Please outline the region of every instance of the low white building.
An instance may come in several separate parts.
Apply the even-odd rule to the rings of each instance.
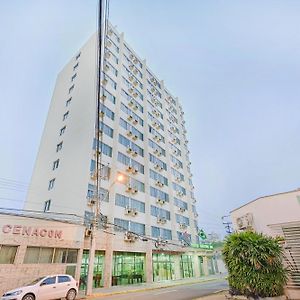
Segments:
[[[286,264],[292,272],[290,276],[291,278],[287,286],[288,290],[287,292],[291,299],[300,299],[300,189],[276,194],[258,198],[232,211],[231,217],[235,231],[252,230],[271,236],[282,236],[285,240],[285,244],[284,244]]]

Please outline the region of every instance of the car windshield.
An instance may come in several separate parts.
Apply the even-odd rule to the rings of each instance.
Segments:
[[[27,286],[31,286],[37,283],[44,278],[46,277],[41,277],[39,278],[38,278],[26,285]]]

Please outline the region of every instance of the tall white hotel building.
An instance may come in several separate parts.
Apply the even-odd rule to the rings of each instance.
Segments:
[[[144,60],[140,58],[124,40],[124,36],[110,26],[106,41],[104,70],[105,78],[102,82],[104,104],[101,108],[103,114],[102,135],[102,162],[106,169],[106,176],[101,182],[103,193],[101,204],[101,213],[107,217],[108,222],[116,224],[140,235],[164,240],[169,242],[156,245],[152,240],[129,238],[117,227],[109,226],[105,229],[98,231],[94,273],[94,287],[177,279],[189,277],[198,277],[206,273],[208,267],[202,265],[207,259],[206,251],[198,252],[189,247],[182,247],[184,240],[193,244],[198,243],[197,229],[197,217],[187,141],[183,109],[178,100],[167,88],[164,82],[155,76]],[[96,35],[95,33],[62,70],[58,76],[38,154],[26,203],[24,209],[48,212],[57,212],[82,216],[86,223],[91,217],[90,199],[95,189],[93,178],[95,166],[95,148],[96,142],[94,133],[96,114],[95,92],[96,64]],[[81,285],[85,285],[85,278],[87,271],[89,240],[87,236],[83,241],[80,259],[81,263],[80,271]],[[114,181],[120,172],[130,177],[128,184],[122,184]],[[109,190],[109,197],[105,196]]]

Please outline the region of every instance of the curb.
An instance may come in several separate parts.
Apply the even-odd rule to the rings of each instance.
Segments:
[[[184,283],[180,282],[178,283],[161,286],[155,287],[151,287],[138,289],[126,290],[112,292],[104,293],[96,293],[88,296],[84,296],[80,298],[77,299],[81,300],[86,299],[91,299],[99,297],[111,296],[115,295],[124,294],[141,292],[153,290],[168,288],[178,286],[185,285],[189,285],[202,283],[214,281],[219,281],[224,280],[220,278],[216,278],[214,279],[209,279],[192,282],[186,282]],[[217,291],[220,292],[222,291]]]
[[[210,294],[203,295],[197,298],[192,299],[195,300],[197,300],[202,298],[215,295],[228,291],[228,289],[222,289],[214,292],[208,293]]]

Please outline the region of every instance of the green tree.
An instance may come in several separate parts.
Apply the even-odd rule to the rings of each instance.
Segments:
[[[232,294],[233,293],[243,295],[257,299],[259,297],[273,297],[283,295],[283,288],[287,281],[287,271],[284,267],[282,261],[282,249],[279,242],[281,238],[274,238],[250,231],[235,233],[226,238],[222,253],[229,273],[228,279]]]

